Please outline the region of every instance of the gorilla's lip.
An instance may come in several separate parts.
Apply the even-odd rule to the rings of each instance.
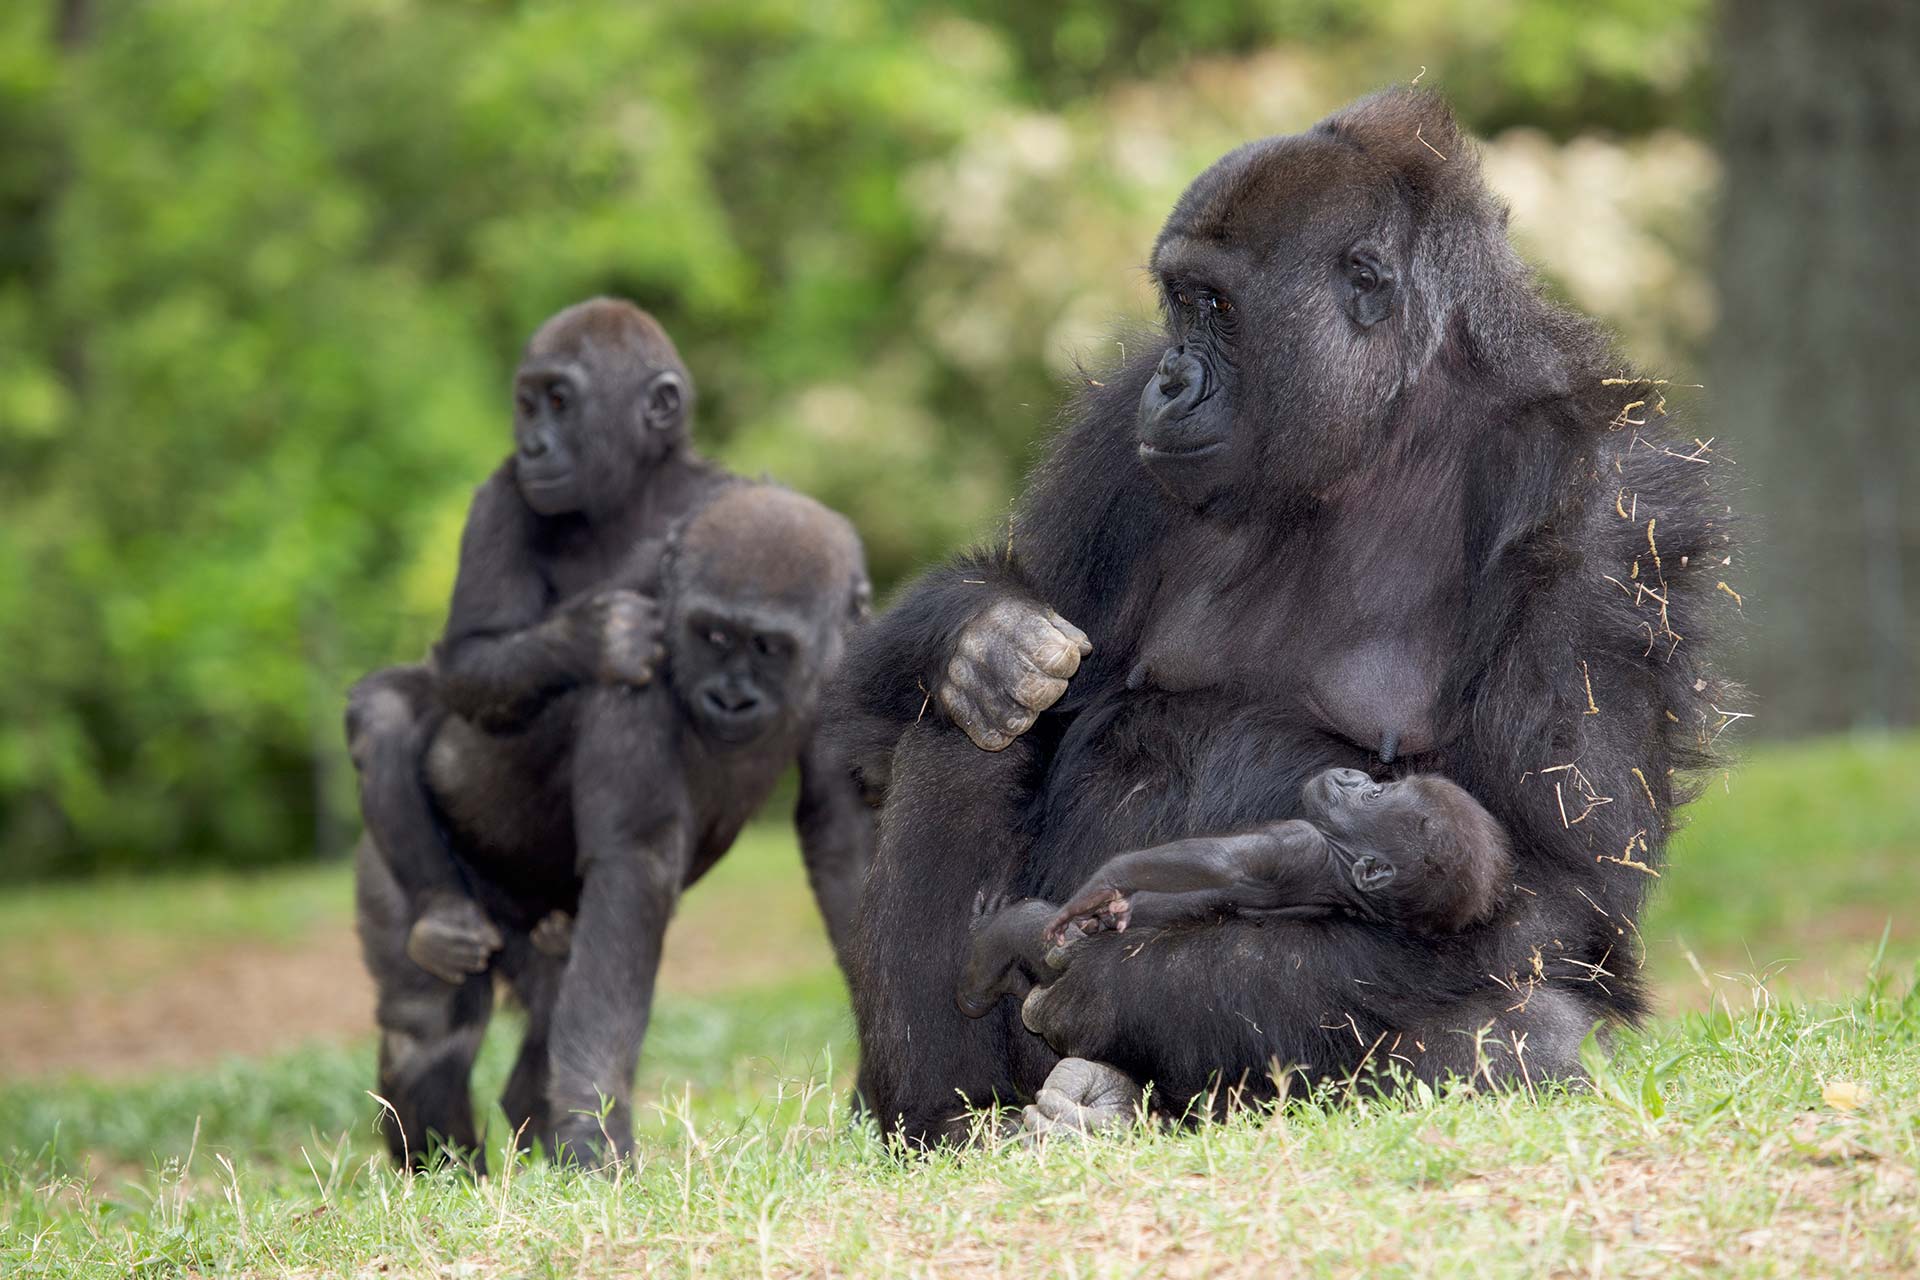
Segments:
[[[1144,459],[1161,459],[1184,460],[1196,459],[1210,455],[1222,449],[1226,442],[1222,440],[1214,440],[1193,445],[1173,447],[1157,445],[1143,441],[1138,444],[1138,454]]]
[[[565,488],[571,485],[574,479],[574,470],[570,468],[548,471],[544,471],[520,464],[516,469],[515,477],[519,484],[527,488],[546,491]]]

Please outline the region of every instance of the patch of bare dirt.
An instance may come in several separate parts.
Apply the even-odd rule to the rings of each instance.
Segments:
[[[96,975],[91,984],[75,982],[59,995],[0,992],[0,1079],[73,1074],[116,1080],[228,1058],[282,1052],[304,1043],[346,1041],[372,1033],[374,996],[350,922],[338,921],[315,927],[293,941],[184,944],[182,939],[135,935],[113,941],[107,955],[91,940],[52,958],[62,972]],[[774,983],[833,965],[831,953],[809,903],[800,911],[757,911],[737,893],[693,898],[668,934],[659,986],[665,993],[698,996]]]

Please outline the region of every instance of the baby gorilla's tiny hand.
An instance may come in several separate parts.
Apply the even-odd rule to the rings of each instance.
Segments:
[[[1099,886],[1082,892],[1060,908],[1046,926],[1045,935],[1048,942],[1057,947],[1074,938],[1104,931],[1124,932],[1129,922],[1131,906],[1128,897],[1119,890],[1110,886]]]
[[[504,944],[501,934],[473,900],[460,895],[446,894],[431,897],[409,932],[406,948],[408,957],[421,968],[444,982],[457,985],[488,968],[492,954]]]
[[[602,682],[644,686],[651,682],[656,668],[664,656],[664,618],[659,604],[653,598],[629,590],[618,589],[605,592],[594,599],[599,622],[599,677]]]

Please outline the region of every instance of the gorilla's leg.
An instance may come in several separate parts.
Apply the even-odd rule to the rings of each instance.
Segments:
[[[581,703],[573,762],[574,812],[582,886],[569,959],[560,981],[551,1026],[548,1095],[556,1142],[563,1158],[596,1165],[608,1154],[625,1155],[631,1148],[631,1090],[649,1015],[664,935],[691,862],[686,786],[674,753],[672,704],[666,691],[607,687],[590,692]]]
[[[557,954],[542,948],[538,929],[534,937],[511,935],[501,955],[501,965],[526,1016],[525,1034],[500,1102],[514,1133],[517,1148],[529,1151],[536,1142],[545,1146],[550,1156],[556,1155],[549,1095],[550,1035],[553,1013],[566,960],[564,949]]]
[[[487,972],[473,975],[455,986],[420,969],[406,954],[407,939],[413,918],[407,897],[370,837],[363,836],[356,853],[357,924],[365,962],[377,988],[376,1019],[381,1032],[377,1092],[394,1110],[382,1113],[380,1123],[396,1161],[424,1167],[436,1149],[445,1148],[484,1173],[485,1163],[474,1120],[470,1088],[471,1069],[485,1032],[492,1006],[492,978]]]
[[[982,888],[990,894],[1011,890],[1031,842],[1022,832],[1021,801],[1030,789],[1031,750],[1023,739],[996,755],[980,750],[955,728],[930,721],[907,729],[895,751],[890,799],[882,814],[880,843],[862,895],[852,948],[854,1005],[860,1038],[859,1098],[885,1130],[918,1144],[961,1138],[967,1133],[966,1109],[1016,1100],[1017,1054],[1038,1054],[1046,1060],[1028,1070],[1041,1079],[1053,1060],[1045,1045],[1019,1027],[1012,1001],[979,1020],[962,1016],[954,1003],[966,956],[972,905]]]
[[[413,904],[415,916],[469,901],[469,895],[450,854],[424,775],[425,750],[446,715],[436,695],[434,675],[423,663],[378,670],[358,681],[349,692],[346,727],[350,757],[358,774],[363,823]],[[459,960],[487,954],[485,940],[477,936],[453,941],[467,943]],[[473,968],[454,963],[434,964],[450,982]],[[483,922],[469,909],[461,921],[472,934]]]
[[[1310,1082],[1366,1079],[1396,1069],[1433,1084],[1453,1075],[1499,1085],[1578,1077],[1578,1044],[1589,1024],[1584,1003],[1559,984],[1512,989],[1487,976],[1519,968],[1519,931],[1498,928],[1433,940],[1345,918],[1296,920],[1247,918],[1161,931],[1145,947],[1126,933],[1100,933],[1071,944],[1062,976],[1029,996],[1022,1010],[1025,1023],[1063,1055],[1100,1060],[1155,1085],[1157,1106],[1177,1115],[1194,1099],[1272,1097],[1276,1069],[1298,1068]]]

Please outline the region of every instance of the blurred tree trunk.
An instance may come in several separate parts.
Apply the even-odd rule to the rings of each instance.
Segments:
[[[1742,467],[1746,509],[1755,517],[1747,581],[1733,583],[1746,594],[1754,633],[1746,673],[1760,694],[1761,726],[1779,733],[1915,723],[1920,660],[1914,641],[1920,600],[1920,4],[1915,0],[1730,0],[1722,6],[1722,145],[1726,169],[1718,268],[1722,308],[1709,390],[1724,443]]]

